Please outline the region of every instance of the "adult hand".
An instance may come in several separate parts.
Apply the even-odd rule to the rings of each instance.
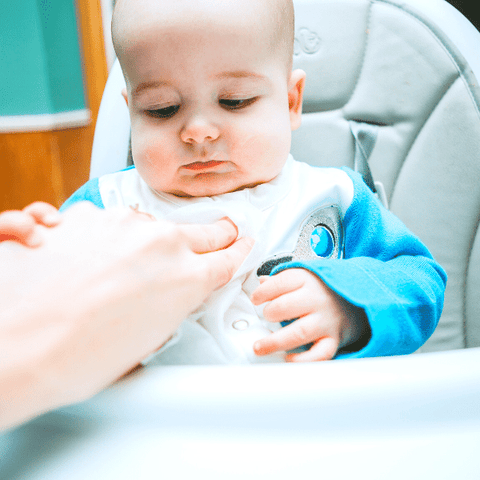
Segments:
[[[247,239],[236,240],[237,230],[227,219],[212,225],[176,225],[161,221],[152,221],[148,216],[128,210],[100,210],[89,204],[77,204],[62,215],[62,221],[55,227],[37,226],[43,239],[39,247],[32,249],[15,242],[0,242],[0,288],[2,292],[0,312],[0,427],[6,427],[58,406],[88,398],[115,380],[155,350],[171,336],[183,319],[199,306],[211,292],[228,281],[251,249],[251,241]]]
[[[30,247],[35,247],[41,244],[41,236],[38,234],[37,225],[54,226],[58,224],[61,220],[61,216],[55,207],[44,202],[36,202],[24,208],[22,211],[12,210],[0,213],[0,241],[13,240]]]

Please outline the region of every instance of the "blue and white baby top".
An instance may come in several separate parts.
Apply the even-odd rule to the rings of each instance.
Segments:
[[[358,175],[348,169],[320,168],[297,162],[290,156],[281,173],[271,182],[254,187],[213,197],[186,198],[153,191],[143,180],[134,167],[89,181],[70,198],[62,208],[67,208],[75,202],[87,200],[102,208],[130,206],[154,216],[180,223],[208,223],[227,216],[238,226],[240,236],[249,236],[255,239],[254,248],[229,283],[215,293],[182,324],[174,338],[160,352],[153,361],[164,364],[249,363],[283,360],[283,355],[277,354],[266,357],[256,357],[252,348],[254,341],[270,333],[275,326],[263,319],[261,307],[254,307],[249,298],[259,284],[258,274],[274,274],[288,268],[305,268],[319,277],[332,289],[351,303],[365,309],[372,334],[367,344],[355,352],[339,352],[336,358],[396,355],[414,352],[429,338],[437,324],[442,310],[446,276],[424,245],[392,214],[383,207]]]

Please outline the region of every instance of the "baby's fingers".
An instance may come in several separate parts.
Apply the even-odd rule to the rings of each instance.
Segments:
[[[295,269],[290,269],[269,277],[261,277],[261,283],[251,295],[251,300],[254,305],[260,305],[266,302],[271,301],[285,294],[296,290],[300,288],[304,285],[304,280],[297,275]]]
[[[310,349],[304,352],[292,354],[286,356],[286,360],[289,362],[309,362],[331,360],[335,355],[338,349],[338,341],[331,337],[324,337],[315,342]]]
[[[321,337],[323,333],[322,328],[315,316],[311,315],[300,319],[255,342],[253,347],[254,351],[257,355],[265,355],[280,351],[287,351],[310,343]]]

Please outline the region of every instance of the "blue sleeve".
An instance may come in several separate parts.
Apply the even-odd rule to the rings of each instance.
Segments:
[[[74,204],[78,202],[84,201],[88,201],[92,203],[98,207],[104,209],[104,206],[99,189],[98,177],[89,181],[85,184],[68,198],[65,203],[61,206],[60,211],[63,211],[69,208]]]
[[[271,274],[277,273],[286,268],[302,267],[319,276],[328,286],[351,303],[365,310],[371,330],[370,340],[360,350],[348,353],[339,353],[336,358],[347,358],[398,355],[412,353],[425,343],[435,329],[441,314],[446,283],[446,274],[440,265],[436,263],[423,243],[406,228],[400,220],[382,206],[357,174],[345,168],[354,183],[354,198],[344,217],[345,251],[344,259],[327,260],[321,259],[302,262],[293,262],[279,266]]]

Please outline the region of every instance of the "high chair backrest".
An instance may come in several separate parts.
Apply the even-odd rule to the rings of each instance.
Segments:
[[[480,78],[480,34],[460,13],[444,0],[295,0],[296,28],[294,68],[303,68],[307,73],[302,126],[292,136],[292,154],[298,160],[321,166],[350,166],[362,171],[368,184],[368,164],[373,175],[372,187],[395,214],[424,241],[449,276],[443,313],[437,330],[421,350],[428,351],[480,346],[480,236],[478,232],[480,204],[480,90],[476,78]],[[112,69],[99,112],[92,155],[91,178],[123,168],[128,163],[129,141],[128,111],[121,94],[124,83],[118,61]]]

